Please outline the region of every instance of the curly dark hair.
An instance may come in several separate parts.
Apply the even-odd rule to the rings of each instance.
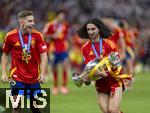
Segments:
[[[111,30],[105,26],[103,22],[99,19],[95,18],[91,19],[90,19],[86,22],[85,23],[82,27],[77,30],[77,33],[79,37],[85,39],[89,39],[89,36],[87,32],[87,24],[91,23],[95,25],[100,31],[100,36],[103,38],[109,38],[112,34]]]

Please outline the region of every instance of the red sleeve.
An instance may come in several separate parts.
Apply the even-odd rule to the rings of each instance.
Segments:
[[[47,47],[45,42],[44,41],[42,34],[38,34],[37,41],[38,49],[39,53],[47,52]]]
[[[120,57],[119,52],[117,51],[115,43],[112,41],[107,39],[107,55],[108,55],[112,52],[117,52],[118,54],[119,59]]]
[[[10,53],[8,52],[10,52],[12,48],[12,44],[9,36],[7,35],[6,35],[3,45],[3,49],[2,47],[3,51],[4,52],[8,54]]]
[[[106,45],[107,54],[111,53],[112,52],[117,52],[116,46],[114,42],[108,39],[105,39],[105,44],[106,42],[105,47]]]

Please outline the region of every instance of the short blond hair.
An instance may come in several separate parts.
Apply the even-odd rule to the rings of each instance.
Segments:
[[[33,12],[31,11],[24,10],[18,13],[18,19],[25,18],[26,16],[30,16],[33,15]]]

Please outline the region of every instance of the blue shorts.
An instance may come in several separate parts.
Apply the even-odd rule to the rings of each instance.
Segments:
[[[129,59],[135,59],[135,52],[133,48],[129,47],[127,47],[126,52],[126,57],[127,61]]]
[[[131,59],[131,55],[129,54],[130,53],[126,51],[126,59]]]
[[[55,65],[61,62],[63,62],[67,57],[68,59],[68,53],[67,52],[63,52],[61,53],[54,53],[54,60],[53,65]]]
[[[14,95],[22,95],[26,96],[28,92],[29,93],[31,93],[29,94],[34,96],[41,91],[41,87],[39,82],[32,84],[28,84],[21,82],[15,81],[11,81],[10,83],[11,87],[10,85],[11,89],[11,93],[12,97]]]

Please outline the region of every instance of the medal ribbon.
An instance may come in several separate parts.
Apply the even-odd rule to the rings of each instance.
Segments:
[[[99,43],[100,56],[101,58],[102,56],[102,38],[100,38]],[[96,57],[99,58],[98,51],[97,53],[96,49],[94,45],[94,42],[92,42],[92,48]]]
[[[19,30],[19,37],[21,44],[23,52],[23,53],[26,57],[26,63],[28,63],[28,55],[30,52],[31,39],[32,37],[30,33],[28,37],[28,38],[27,51],[25,47],[25,46],[21,32]]]

